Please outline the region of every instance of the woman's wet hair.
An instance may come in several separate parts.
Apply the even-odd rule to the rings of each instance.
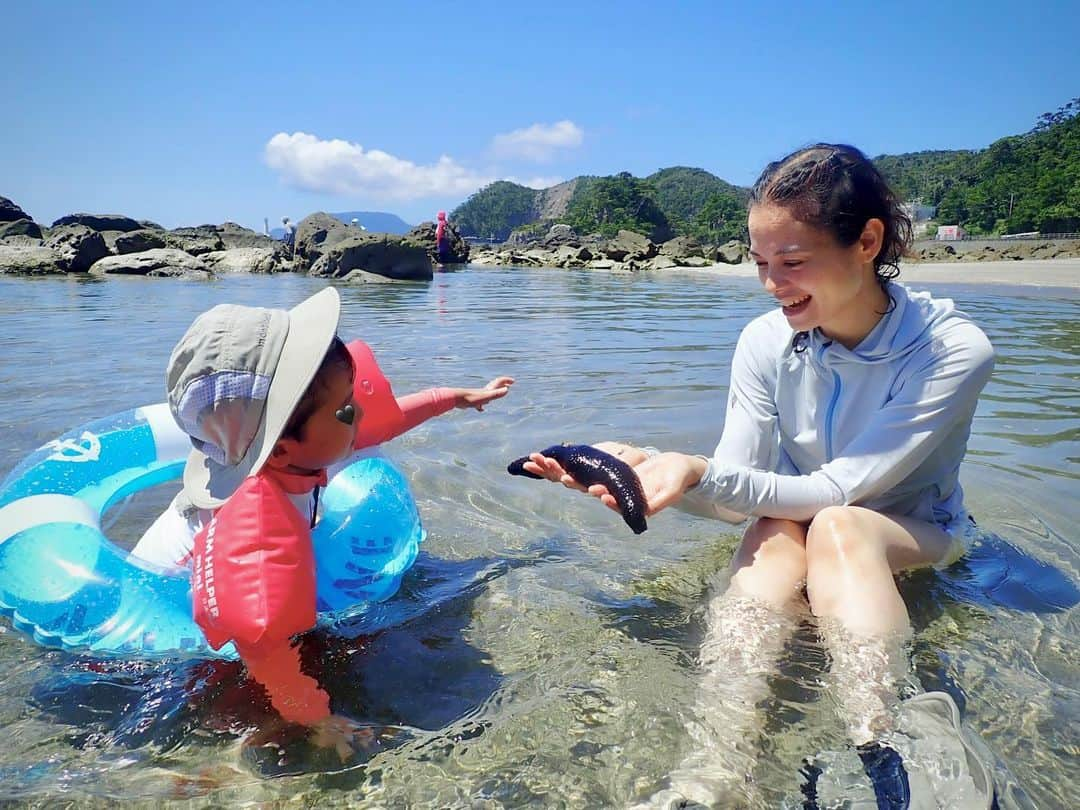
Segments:
[[[899,274],[899,262],[907,252],[912,236],[911,222],[894,193],[873,163],[857,148],[841,144],[815,144],[768,164],[751,190],[750,207],[761,204],[777,205],[789,211],[799,221],[827,231],[843,246],[848,247],[857,242],[869,220],[876,217],[885,225],[882,246],[874,261],[875,274],[882,287]]]
[[[331,379],[336,372],[343,370],[352,371],[352,359],[343,341],[335,335],[315,374],[290,417],[280,437],[303,441],[305,426],[308,420],[323,402],[323,398],[330,389]]]

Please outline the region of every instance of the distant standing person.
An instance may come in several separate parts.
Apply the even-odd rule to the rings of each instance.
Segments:
[[[284,230],[283,240],[291,256],[294,250],[296,227],[287,216],[284,217],[282,217],[282,223]]]
[[[453,255],[451,250],[449,234],[447,229],[448,225],[445,211],[439,211],[437,215],[437,222],[435,235],[437,256],[438,263],[443,264],[450,263],[453,259]]]

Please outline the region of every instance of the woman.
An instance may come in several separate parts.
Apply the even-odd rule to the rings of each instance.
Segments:
[[[804,589],[812,613],[835,624],[855,643],[894,637],[908,630],[908,614],[893,577],[904,568],[952,562],[963,550],[961,539],[970,524],[958,477],[978,397],[993,369],[993,349],[980,328],[946,301],[892,283],[911,236],[910,222],[879,172],[859,150],[845,145],[817,144],[767,166],[752,190],[748,222],[752,256],[764,289],[778,306],[745,327],[735,348],[723,435],[711,458],[608,443],[599,446],[631,464],[641,479],[651,515],[671,506],[733,522],[752,517],[733,560],[728,601],[740,597],[782,612],[800,604]],[[859,707],[848,728],[857,745],[878,740],[888,724],[887,697],[876,708]],[[534,453],[527,471],[584,490],[552,459]],[[600,485],[587,490],[615,510],[615,499]],[[859,750],[881,754],[881,745]]]

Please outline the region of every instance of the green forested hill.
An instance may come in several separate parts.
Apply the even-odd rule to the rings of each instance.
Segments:
[[[463,236],[475,236],[505,240],[514,228],[536,221],[539,215],[538,198],[542,192],[508,181],[497,181],[477,191],[464,203],[451,212],[450,220]]]
[[[1043,115],[1030,133],[1002,138],[983,150],[928,151],[880,156],[873,159],[901,198],[938,206],[937,222],[963,225],[971,234],[1080,231],[1080,98],[1076,98],[1054,112]],[[685,233],[713,243],[744,238],[748,189],[730,184],[701,168],[681,167],[665,168],[641,180],[625,172],[608,177],[578,177],[561,221],[571,225],[579,234],[598,232],[609,235],[624,227],[660,240]],[[461,234],[506,239],[513,230],[525,228],[541,234],[554,222],[539,220],[544,192],[501,180],[477,192],[450,214]]]
[[[939,204],[937,219],[941,222],[957,222],[973,233],[1019,233],[1033,231],[1044,233],[1080,232],[1080,97],[1051,114],[1045,115],[1033,130],[1023,135],[1002,138],[974,156],[958,182],[944,194]]]
[[[749,190],[728,183],[707,171],[699,168],[683,167],[673,167],[657,171],[645,179],[655,188],[656,200],[671,222],[679,226],[684,226],[692,221],[713,195],[728,195],[745,204],[749,197]]]
[[[936,219],[940,223],[959,224],[973,234],[998,234],[1037,231],[1044,233],[1080,232],[1080,98],[1076,98],[1052,113],[1044,114],[1032,130],[1022,135],[1003,137],[984,150],[924,152],[881,156],[874,159],[898,194],[907,201],[919,197],[926,204],[939,206]]]
[[[970,150],[953,150],[949,151],[926,151],[893,155],[879,155],[872,160],[901,199],[906,200],[921,199],[923,204],[936,206],[948,190],[960,180],[969,170],[971,159],[976,153]]]

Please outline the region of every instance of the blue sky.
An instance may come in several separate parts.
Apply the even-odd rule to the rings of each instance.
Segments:
[[[1080,94],[1080,2],[960,2],[949,4],[847,2],[816,4],[688,2],[546,3],[158,3],[22,2],[5,7],[0,33],[0,191],[45,225],[70,212],[124,213],[171,227],[232,220],[253,228],[319,210],[386,210],[414,223],[457,205],[482,184],[501,177],[542,186],[581,174],[631,172],[639,177],[672,165],[700,166],[733,183],[749,185],[766,162],[817,139],[851,142],[872,155],[929,149],[984,147],[1001,136],[1028,131],[1038,117]]]

